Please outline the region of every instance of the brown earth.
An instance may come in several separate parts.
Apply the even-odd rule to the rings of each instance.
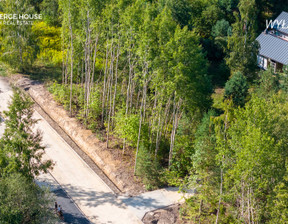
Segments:
[[[10,77],[10,82],[14,85],[26,91],[36,103],[39,106],[38,111],[58,132],[67,141],[71,140],[71,146],[82,158],[85,157],[86,161],[89,165],[94,163],[98,166],[94,169],[97,174],[103,171],[104,173],[99,175],[106,176],[110,185],[114,183],[115,185],[121,192],[132,196],[137,195],[145,191],[145,187],[141,182],[139,178],[135,177],[133,173],[134,161],[134,157],[133,152],[126,152],[124,157],[120,148],[107,149],[105,142],[99,140],[95,134],[91,130],[87,130],[76,118],[70,117],[67,111],[53,99],[52,94],[47,90],[43,84],[36,81],[32,81],[26,76],[20,74],[16,74]],[[73,143],[77,143],[73,147]],[[116,189],[114,193],[118,193]]]
[[[183,221],[182,221],[180,217],[179,216],[179,210],[181,206],[181,204],[176,204],[162,209],[160,209],[153,211],[147,213],[142,220],[144,224],[177,224],[188,223]]]

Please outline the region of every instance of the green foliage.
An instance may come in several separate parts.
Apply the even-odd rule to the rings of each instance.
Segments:
[[[219,175],[220,171],[219,167],[217,165],[216,157],[218,153],[215,147],[216,145],[216,140],[212,118],[216,115],[214,111],[209,111],[203,118],[197,129],[195,136],[194,146],[195,152],[192,156],[193,166],[190,171],[190,175],[188,179],[188,187],[191,189],[196,189],[197,194],[186,201],[186,205],[183,211],[183,216],[187,217],[191,220],[200,221],[204,223],[211,223],[215,218],[215,211],[217,203]]]
[[[224,98],[231,98],[236,106],[243,106],[245,103],[246,99],[248,95],[248,84],[245,77],[243,76],[241,72],[238,72],[234,73],[230,80],[225,84],[225,89]]]
[[[224,11],[230,12],[236,8],[237,8],[237,6],[239,2],[239,0],[219,0],[220,7],[224,9],[226,10]]]
[[[288,219],[286,202],[287,198],[287,152],[286,148],[287,142],[285,135],[287,128],[285,124],[288,118],[286,96],[274,93],[264,97],[253,94],[250,101],[246,103],[245,107],[234,107],[232,102],[226,101],[223,114],[217,117],[213,112],[208,113],[204,118],[196,133],[195,140],[195,153],[193,157],[193,168],[188,182],[191,188],[197,188],[197,194],[188,200],[183,209],[183,216],[188,217],[195,222],[209,223],[215,222],[217,213],[219,223],[240,223],[252,221],[262,223],[287,223]],[[222,191],[219,190],[222,184]]]
[[[154,190],[163,185],[162,179],[163,173],[163,172],[159,163],[154,157],[153,154],[146,149],[143,144],[140,146],[139,153],[139,159],[137,165],[136,174],[142,178],[143,182],[144,183],[147,190]]]
[[[212,171],[214,169],[213,164],[215,164],[215,156],[217,152],[214,150],[215,144],[215,136],[211,120],[212,117],[217,115],[214,111],[210,111],[206,114],[205,114],[195,134],[195,139],[194,143],[195,153],[191,156],[193,156],[193,162],[194,170],[197,172],[203,171],[208,169]],[[212,167],[208,167],[212,165]]]
[[[280,73],[279,78],[279,86],[281,90],[287,94],[288,92],[288,66],[284,66],[283,69],[283,73]]]
[[[257,17],[257,9],[256,5],[255,0],[240,0],[238,5],[240,13],[235,13],[236,22],[232,25],[233,29],[232,31],[232,35],[228,37],[228,50],[229,54],[225,61],[230,68],[231,72],[235,72],[239,71],[249,79],[255,79],[255,72],[257,68],[257,56],[259,47],[259,43],[255,40],[256,38],[257,25],[256,21]]]
[[[56,82],[54,82],[54,83],[48,86],[48,90],[52,93],[53,93],[54,97],[55,100],[60,103],[63,104],[64,107],[68,108],[69,102],[69,87],[68,87],[64,85],[59,84]]]
[[[47,65],[58,65],[58,66],[62,63],[63,57],[61,49],[61,32],[60,28],[55,27],[51,26],[44,22],[36,22],[38,23],[34,23],[31,30],[35,38],[36,43],[39,48],[40,49],[38,54],[37,55],[37,59],[46,64]]]
[[[57,222],[56,218],[53,211],[50,206],[53,204],[53,198],[51,198],[50,193],[44,189],[42,189],[32,181],[23,176],[19,174],[11,174],[7,176],[0,178],[0,223],[7,224],[32,223],[31,224],[43,223],[52,224]]]
[[[1,58],[15,68],[24,69],[31,67],[36,58],[39,64],[58,66],[62,65],[62,84],[50,84],[49,89],[57,100],[86,126],[96,132],[102,131],[109,136],[112,132],[119,137],[124,144],[129,145],[125,150],[133,150],[137,147],[139,154],[137,172],[149,190],[166,184],[197,189],[197,194],[188,201],[183,214],[195,222],[214,223],[218,214],[218,223],[277,223],[286,222],[287,178],[287,171],[284,167],[287,160],[286,139],[287,113],[285,99],[288,83],[287,74],[279,76],[269,71],[261,72],[250,101],[248,102],[248,81],[254,80],[257,69],[256,63],[259,46],[255,39],[263,20],[277,11],[275,1],[253,0],[206,0],[132,1],[128,0],[114,1],[86,0],[45,0],[0,4],[0,7],[7,13],[15,9],[27,12],[41,12],[45,19],[31,27],[1,27],[0,44]],[[30,155],[24,150],[23,157],[19,156],[18,142],[25,142],[25,146],[34,147],[26,134],[17,126],[17,130],[11,129],[8,135],[16,138],[1,141],[0,161],[1,171],[7,174],[18,169],[23,173],[38,173],[26,165],[23,167],[18,164],[27,164],[27,159]],[[212,82],[217,87],[225,85],[224,102],[222,91],[217,90],[213,96],[215,108],[224,113],[219,115],[209,110],[211,106]],[[231,80],[226,81],[232,72]],[[17,153],[11,153],[16,147]]]
[[[182,27],[189,25],[191,19],[192,7],[191,3],[187,0],[170,0],[166,2],[168,6],[171,10],[171,13],[174,20]]]
[[[99,124],[99,121],[102,109],[101,107],[100,94],[97,89],[93,90],[90,97],[90,103],[88,108],[84,106],[84,102],[83,89],[82,87],[76,84],[72,86],[72,111],[75,116],[81,121],[90,129],[94,131],[101,128]],[[60,103],[68,110],[70,105],[70,87],[66,85],[59,84],[56,82],[48,85],[48,89],[53,95],[55,100]],[[88,111],[87,117],[85,119],[85,113]]]
[[[119,111],[115,116],[115,127],[114,131],[120,138],[125,139],[126,139],[127,143],[134,147],[137,145],[138,134],[139,128],[139,115],[134,114],[128,115],[126,118],[122,111]],[[148,128],[147,124],[142,124],[142,131],[141,129],[142,135],[142,143],[143,147],[147,147],[148,145],[149,140],[148,135]]]
[[[224,19],[220,20],[218,20],[216,24],[212,27],[212,35],[215,37],[226,37],[231,35],[232,33],[232,29],[229,23],[229,22]]]
[[[257,208],[250,213],[254,220],[263,223],[268,222],[271,218],[267,212],[267,203],[274,197],[273,190],[276,185],[283,180],[285,172],[285,162],[287,155],[285,148],[286,140],[283,134],[287,131],[283,125],[287,119],[287,111],[282,96],[275,96],[270,100],[261,99],[256,96],[252,96],[252,99],[246,104],[245,108],[239,108],[233,111],[233,109],[226,110],[224,116],[220,119],[222,123],[217,123],[217,149],[219,150],[218,159],[224,173],[224,186],[225,203],[234,203],[239,200],[239,207],[229,207],[229,213],[235,217],[232,213],[236,213],[241,221],[246,222],[251,218],[247,213],[251,207]],[[246,206],[248,200],[250,208]],[[274,181],[270,182],[271,177]]]
[[[223,166],[225,170],[225,175],[227,194],[237,201],[237,194],[242,194],[242,200],[250,200],[250,205],[258,209],[253,212],[254,220],[264,223],[270,218],[266,208],[266,204],[270,198],[274,196],[272,192],[276,185],[283,180],[286,169],[284,164],[287,157],[285,146],[287,142],[283,135],[286,131],[286,127],[282,126],[287,121],[287,110],[282,97],[274,96],[272,100],[266,100],[253,96],[245,108],[237,109],[234,114],[235,118],[230,124],[227,135],[227,148],[220,151],[220,155],[228,155],[223,162]],[[250,218],[241,214],[243,220],[246,221]],[[241,204],[245,209],[249,209],[244,204]],[[273,178],[273,182],[268,181]],[[248,199],[245,197],[247,193]],[[241,212],[238,209],[238,214]]]
[[[32,32],[31,31],[31,26],[21,25],[7,25],[1,24],[0,35],[1,36],[0,59],[14,68],[19,70],[24,71],[28,69],[33,63],[36,57],[38,48],[35,45],[35,40]],[[2,5],[4,14],[14,14],[18,15],[25,14],[35,14],[34,8],[30,1],[7,1]],[[18,21],[14,21],[15,23]]]
[[[7,69],[8,71],[7,65],[6,67],[4,63],[0,63],[0,76],[6,77],[7,75]]]
[[[191,158],[194,153],[194,149],[193,144],[190,143],[195,141],[194,140],[194,135],[196,127],[195,123],[191,123],[191,119],[189,119],[189,117],[184,116],[181,120],[179,124],[177,134],[174,151],[173,156],[173,162],[170,168],[171,175],[173,175],[174,176],[174,182],[180,182],[180,180],[185,178],[189,173],[190,170],[193,165],[191,159]],[[170,180],[170,185],[173,180]]]
[[[274,189],[275,197],[273,201],[271,203],[271,219],[269,223],[279,223],[283,224],[288,222],[288,203],[287,205],[288,197],[288,177],[287,175],[288,173],[286,168],[286,173],[284,177],[282,182],[279,183]]]
[[[61,21],[59,15],[59,7],[58,0],[43,0],[40,5],[41,11],[41,12],[43,15],[44,20],[50,25],[53,26],[57,26],[57,27],[61,25]]]
[[[42,137],[41,133],[38,129],[36,132],[32,129],[37,122],[38,121],[32,118],[33,112],[33,107],[32,109],[33,102],[26,96],[19,91],[21,90],[14,90],[14,94],[11,102],[8,108],[10,110],[4,112],[6,128],[3,136],[0,141],[1,150],[1,154],[4,155],[5,161],[0,168],[1,170],[1,176],[14,172],[18,172],[27,177],[32,178],[41,171],[47,172],[48,169],[51,168],[52,164],[51,160],[45,161],[41,161],[44,150],[44,146],[41,145]]]
[[[102,111],[100,98],[100,94],[96,89],[91,95],[91,102],[89,105],[88,110],[88,114],[87,118],[88,126],[89,129],[95,130],[99,129],[99,124],[100,116]]]
[[[0,223],[6,224],[31,223],[56,223],[56,218],[51,208],[53,201],[49,192],[39,187],[33,180],[40,172],[45,172],[53,166],[51,160],[43,161],[42,156],[44,152],[44,148],[41,143],[42,139],[40,131],[34,131],[34,125],[38,121],[32,118],[33,112],[33,104],[31,100],[17,89],[14,89],[14,94],[11,102],[8,108],[10,110],[4,112],[5,124],[6,125],[4,134],[0,140]]]
[[[265,71],[259,72],[259,83],[257,88],[256,91],[259,95],[260,96],[269,97],[269,96],[274,94],[279,91],[280,87],[279,78],[278,74],[274,73],[272,69],[270,67],[269,69]]]

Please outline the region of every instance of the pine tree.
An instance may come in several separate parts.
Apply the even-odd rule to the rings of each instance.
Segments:
[[[4,164],[5,166],[0,168],[2,169],[1,175],[8,173],[18,172],[27,177],[32,178],[36,175],[41,171],[47,172],[52,166],[52,161],[42,161],[42,156],[44,152],[44,147],[41,143],[42,139],[42,133],[38,130],[34,132],[34,125],[38,122],[33,117],[33,102],[26,96],[18,90],[15,89],[13,97],[11,102],[9,106],[9,111],[4,112],[6,128],[3,136],[0,141],[1,149],[2,153],[4,153],[7,160]]]

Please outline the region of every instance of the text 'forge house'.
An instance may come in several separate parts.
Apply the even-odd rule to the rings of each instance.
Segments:
[[[274,21],[269,23],[269,27],[255,39],[259,42],[260,46],[258,57],[258,66],[266,70],[269,66],[275,70],[282,71],[284,65],[288,65],[288,12],[282,12]]]

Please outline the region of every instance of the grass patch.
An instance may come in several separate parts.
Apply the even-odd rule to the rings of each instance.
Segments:
[[[8,68],[4,63],[0,62],[0,76],[5,77],[9,76],[8,75]]]
[[[62,68],[58,66],[49,66],[37,64],[38,65],[32,66],[34,67],[27,71],[26,70],[24,74],[29,75],[30,79],[39,81],[44,82],[55,82],[53,81],[61,82],[62,78]]]
[[[220,111],[223,107],[224,92],[225,92],[224,88],[219,88],[217,89],[216,89],[214,93],[213,93],[211,97],[212,97],[213,101],[213,108],[218,109],[220,109]]]

